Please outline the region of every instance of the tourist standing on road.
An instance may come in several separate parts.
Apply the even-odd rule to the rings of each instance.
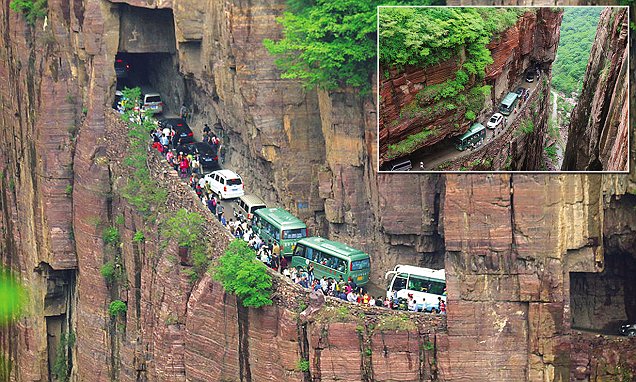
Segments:
[[[446,307],[445,302],[440,298],[442,297],[438,297],[438,312],[441,314],[446,314]]]
[[[217,216],[220,222],[223,212],[224,208],[223,208],[222,204],[217,202],[216,211]]]
[[[310,283],[311,282],[312,282],[314,278],[314,268],[312,263],[309,263],[307,270],[308,275]]]

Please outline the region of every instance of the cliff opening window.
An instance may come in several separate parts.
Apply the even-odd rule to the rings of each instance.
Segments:
[[[120,11],[120,31],[118,52],[114,60],[115,70],[117,78],[117,89],[139,86],[143,92],[160,92],[164,107],[163,115],[176,114],[185,96],[185,82],[180,72],[175,40],[174,17],[171,9],[147,9],[123,4],[118,6]]]
[[[617,334],[620,325],[627,322],[636,322],[636,285],[633,280],[636,273],[636,253],[630,253],[606,246],[605,255],[605,267],[602,273],[570,273],[570,282],[571,315],[573,328],[600,331],[611,334]]]

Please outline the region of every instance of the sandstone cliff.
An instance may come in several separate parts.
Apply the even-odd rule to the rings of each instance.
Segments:
[[[591,50],[589,61],[584,79],[585,91],[581,93],[577,105],[572,112],[568,136],[578,138],[568,140],[562,168],[565,170],[626,171],[629,146],[628,137],[629,124],[628,113],[628,89],[629,77],[627,40],[628,36],[628,8],[605,10],[601,15],[595,40]]]
[[[371,317],[352,325],[319,318],[305,327],[296,321],[297,305],[284,303],[301,297],[275,296],[277,305],[260,311],[243,311],[207,277],[192,286],[173,259],[175,247],[157,248],[157,228],[149,224],[146,243],[136,244],[131,237],[144,224],[136,211],[117,197],[119,156],[108,143],[118,128],[108,110],[114,91],[113,59],[124,34],[129,45],[135,31],[120,27],[120,3],[97,0],[49,1],[49,17],[30,27],[3,2],[0,46],[2,90],[0,171],[0,253],[2,262],[18,269],[31,294],[27,316],[11,327],[0,330],[1,352],[12,364],[13,381],[49,381],[49,365],[55,362],[61,332],[76,331],[78,339],[68,354],[72,366],[71,381],[279,380],[406,380],[553,380],[614,375],[618,365],[634,372],[633,359],[616,357],[614,340],[572,339],[571,326],[603,308],[608,295],[587,299],[585,291],[595,285],[610,285],[625,296],[629,291],[616,267],[633,257],[633,197],[625,194],[636,187],[634,172],[628,176],[376,176],[375,102],[350,90],[305,93],[296,82],[282,79],[260,42],[263,36],[275,38],[281,33],[275,18],[285,9],[282,1],[243,2],[125,1],[133,6],[158,7],[173,13],[177,61],[196,112],[195,130],[218,117],[225,127],[231,148],[229,163],[248,179],[248,189],[261,190],[268,201],[280,203],[311,222],[314,230],[368,251],[373,257],[374,280],[381,280],[384,270],[399,262],[446,265],[449,291],[448,330],[441,319],[382,331]],[[113,291],[98,271],[110,254],[102,239],[102,229],[114,222],[123,216],[121,250],[129,286]],[[106,307],[114,293],[129,305],[124,326],[114,326]],[[168,171],[165,179],[173,193],[183,194],[183,188]],[[297,360],[310,360],[310,376],[298,371]],[[170,206],[196,206],[190,194]],[[148,39],[133,49],[157,49]],[[611,326],[618,315],[605,315],[603,323]],[[592,347],[608,341],[611,353]],[[149,158],[157,178],[164,170]],[[633,311],[633,301],[625,300],[625,313]],[[209,234],[223,236],[213,225]],[[388,366],[400,364],[399,374]]]

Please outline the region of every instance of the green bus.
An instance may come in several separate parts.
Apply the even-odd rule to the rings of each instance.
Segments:
[[[480,123],[474,123],[471,127],[466,133],[459,137],[455,138],[455,146],[459,151],[463,151],[471,145],[476,145],[480,141],[486,137],[486,128]]]
[[[298,240],[307,237],[307,228],[305,223],[282,208],[262,208],[255,211],[252,220],[252,228],[265,243],[269,240],[278,243],[281,249],[281,255],[286,256],[291,256],[295,245]]]
[[[298,240],[291,263],[292,267],[299,267],[306,270],[309,264],[313,264],[315,278],[321,278],[324,276],[338,280],[341,275],[346,282],[350,276],[357,285],[364,285],[369,281],[370,263],[370,256],[366,253],[348,246],[342,243],[332,241],[319,237],[311,237]]]

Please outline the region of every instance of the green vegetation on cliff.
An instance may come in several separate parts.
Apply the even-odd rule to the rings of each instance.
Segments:
[[[271,54],[277,57],[276,64],[283,72],[281,78],[301,79],[307,87],[319,87],[325,89],[334,89],[339,87],[350,86],[361,88],[368,88],[376,66],[376,6],[381,5],[427,5],[444,3],[436,0],[395,0],[391,1],[369,0],[288,0],[288,10],[279,21],[282,25],[284,37],[280,41],[264,40],[265,46]]]
[[[560,39],[556,59],[552,67],[552,87],[569,97],[572,92],[580,92],[589,57],[592,44],[594,40],[601,11],[604,9],[600,7],[571,7],[564,10],[560,33]]]
[[[380,8],[379,19],[379,59],[384,71],[383,76],[387,79],[392,70],[402,71],[407,65],[424,68],[454,59],[458,61],[454,77],[441,83],[425,87],[416,94],[416,101],[401,110],[400,120],[406,111],[408,119],[418,117],[423,121],[434,119],[435,114],[447,115],[449,111],[457,109],[459,113],[458,124],[465,124],[461,119],[471,121],[476,119],[490,93],[490,86],[482,86],[486,67],[494,62],[487,46],[497,34],[513,26],[528,9],[516,8]],[[425,145],[434,135],[435,127],[426,126],[420,131],[390,145],[384,156],[388,160],[406,155]]]
[[[211,274],[214,280],[220,282],[227,293],[235,294],[243,306],[248,307],[258,308],[272,304],[270,297],[272,285],[272,278],[267,272],[266,266],[261,262],[256,259],[256,253],[248,246],[246,242],[240,239],[236,239],[230,243],[223,256],[218,259],[218,264],[211,269]]]
[[[10,9],[18,13],[22,13],[24,17],[28,24],[34,25],[38,18],[44,18],[47,14],[47,0],[11,0],[10,5]]]

